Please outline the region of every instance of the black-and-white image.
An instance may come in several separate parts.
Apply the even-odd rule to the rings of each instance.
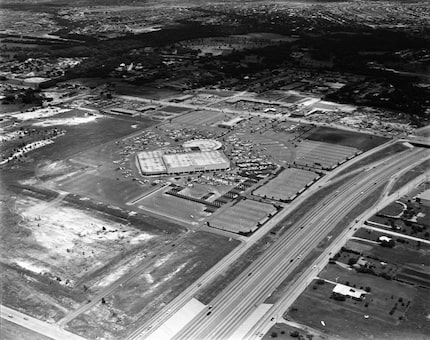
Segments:
[[[422,340],[430,335],[430,0],[0,0],[0,340],[254,340],[258,339],[347,340]]]

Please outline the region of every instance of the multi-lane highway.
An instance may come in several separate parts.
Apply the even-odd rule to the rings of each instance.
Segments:
[[[386,182],[389,178],[403,168],[428,156],[427,150],[419,149],[413,149],[402,153],[376,167],[364,172],[352,181],[342,186],[339,190],[328,197],[306,215],[274,244],[256,261],[218,296],[211,302],[211,306],[196,317],[177,334],[173,339],[228,339],[234,332],[255,309],[259,304],[263,303],[266,299],[299,263],[301,259],[311,252],[321,240],[325,238],[336,224],[359,202],[365,199],[382,183]]]

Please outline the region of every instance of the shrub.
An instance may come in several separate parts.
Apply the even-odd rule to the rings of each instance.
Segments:
[[[296,338],[299,336],[299,332],[296,330],[291,332],[290,331],[290,336]]]

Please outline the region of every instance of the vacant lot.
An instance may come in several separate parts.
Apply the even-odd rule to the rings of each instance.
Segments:
[[[127,202],[145,194],[151,190],[152,186],[143,186],[130,179],[125,179],[121,177],[113,178],[105,176],[92,172],[84,172],[77,175],[58,181],[56,185],[58,189],[63,190],[111,204],[118,205],[123,205]]]
[[[388,138],[362,133],[357,132],[326,127],[318,127],[313,130],[311,134],[306,137],[310,140],[352,147],[363,151],[367,151],[388,141]]]
[[[54,143],[31,152],[28,156],[38,160],[48,159],[53,160],[65,159],[77,153],[90,148],[130,134],[137,131],[131,126],[137,124],[137,128],[143,129],[155,123],[149,121],[142,123],[137,123],[117,118],[104,117],[92,122],[80,125],[70,126],[63,127],[66,131],[65,135],[57,138]]]
[[[258,196],[271,198],[278,200],[287,200],[292,199],[292,197],[298,194],[298,192],[305,188],[307,184],[313,183],[311,182],[319,176],[312,172],[304,170],[292,168],[289,168],[284,170],[277,176],[261,187],[255,190],[253,194]]]
[[[225,237],[200,231],[190,235],[185,241],[166,254],[156,262],[153,268],[124,284],[121,289],[106,297],[106,304],[100,304],[71,322],[69,326],[72,331],[80,334],[89,339],[93,339],[97,337],[109,339],[124,339],[128,331],[138,323],[144,322],[166,305],[238,245],[239,241],[229,239]]]
[[[350,147],[319,142],[304,140],[297,144],[296,151],[297,156],[295,161],[297,164],[315,167],[321,167],[325,169],[329,169],[336,166],[339,163],[344,161],[348,158],[359,154],[360,150]]]
[[[344,301],[337,301],[330,298],[334,284],[327,283],[320,285],[315,282],[309,286],[305,292],[294,303],[285,317],[344,339],[365,339],[369,338],[380,339],[425,339],[430,329],[427,319],[428,308],[422,300],[428,292],[424,289],[416,288],[394,281],[389,281],[372,275],[357,273],[347,270],[336,265],[329,264],[319,275],[333,282],[345,284],[352,287],[362,288],[369,287],[371,291],[363,301],[356,301],[349,298]],[[324,320],[325,326],[320,322]],[[368,314],[368,318],[363,317]]]
[[[1,249],[2,257],[1,264],[3,273],[1,281],[3,303],[38,318],[46,320],[53,318],[57,320],[76,307],[82,301],[126,272],[129,268],[171,240],[177,238],[177,233],[168,233],[152,228],[148,231],[144,230],[144,223],[139,224],[140,230],[126,222],[92,210],[79,209],[72,205],[64,204],[61,195],[49,202],[32,196],[25,197],[15,193],[14,196],[2,196],[2,207]]]
[[[262,203],[247,199],[239,201],[237,204],[217,215],[209,221],[209,226],[237,233],[241,232],[246,233],[253,231],[266,221],[268,217],[276,212],[276,209],[271,204]]]

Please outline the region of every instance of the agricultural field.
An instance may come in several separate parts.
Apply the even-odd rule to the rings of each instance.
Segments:
[[[248,233],[254,231],[260,226],[272,215],[276,212],[275,207],[269,204],[258,202],[248,199],[242,200],[228,209],[217,214],[209,220],[209,226],[220,229],[237,233]]]
[[[383,137],[377,136],[370,134],[360,133],[352,131],[347,130],[343,130],[327,127],[318,127],[313,130],[311,134],[306,137],[308,140],[323,142],[333,144],[341,145],[358,149],[363,151],[367,151],[384,143],[390,139]]]
[[[307,184],[313,183],[319,176],[312,172],[304,170],[292,168],[287,168],[275,177],[254,191],[253,194],[257,196],[270,198],[277,200],[292,200],[298,193],[306,188]]]
[[[149,220],[136,226],[131,222],[92,210],[83,209],[63,201],[64,194],[48,201],[43,195],[18,190],[3,195],[1,204],[3,225],[1,230],[2,276],[2,295],[4,304],[42,320],[58,320],[101,289],[107,286],[145,258],[155,253],[165,244],[174,240],[184,231],[182,227],[166,229],[155,220]],[[154,223],[154,227],[148,223]]]
[[[296,151],[297,156],[295,162],[297,164],[326,169],[330,169],[351,158],[361,153],[361,151],[355,148],[345,146],[305,140],[303,140],[297,144]]]
[[[229,239],[225,237],[206,232],[198,231],[186,238],[184,242],[178,244],[157,260],[151,269],[137,276],[123,285],[120,289],[107,296],[104,304],[99,304],[67,325],[69,330],[90,339],[98,338],[113,339],[124,339],[127,333],[136,323],[141,323],[146,321],[179,294],[237,246],[239,241]]]

